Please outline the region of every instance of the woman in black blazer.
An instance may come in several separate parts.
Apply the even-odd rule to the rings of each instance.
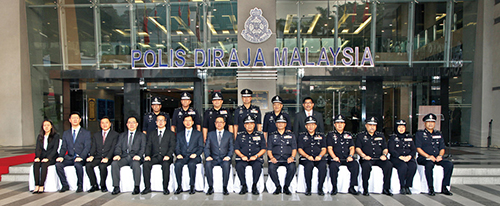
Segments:
[[[46,179],[47,175],[47,169],[49,165],[54,165],[57,157],[60,137],[58,133],[57,133],[51,120],[46,119],[43,122],[39,133],[36,142],[36,146],[34,163],[34,167],[35,188],[32,194],[40,193],[44,193],[44,183]],[[41,169],[41,175],[39,174]]]

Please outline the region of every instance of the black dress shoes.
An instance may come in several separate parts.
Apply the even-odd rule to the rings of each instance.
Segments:
[[[151,189],[150,188],[146,188],[140,193],[143,195],[147,194],[151,192]]]
[[[229,195],[229,191],[228,191],[227,187],[223,187],[223,195]]]
[[[69,190],[69,186],[64,186],[58,191],[61,193],[65,192]]]
[[[433,196],[435,196],[435,193],[434,188],[429,188],[428,195]]]
[[[136,195],[141,193],[140,192],[139,186],[135,186],[133,191],[132,194],[132,195]]]
[[[401,187],[400,192],[400,194],[405,195],[406,195],[406,188],[405,187]]]
[[[282,190],[281,186],[277,186],[274,192],[272,193],[275,195],[277,195],[281,193],[281,188]]]
[[[409,187],[404,188],[406,189],[406,194],[412,194],[412,193]]]
[[[352,187],[349,187],[348,192],[349,193],[353,195],[359,195],[359,192],[355,190],[357,189],[354,188],[354,186],[350,186]]]
[[[393,195],[390,191],[389,189],[384,189],[382,193],[389,196],[393,196]]]
[[[105,187],[101,187],[101,192],[104,192],[102,193],[107,192],[108,192],[107,187],[103,186]]]
[[[76,192],[76,193],[80,193],[83,192],[83,187],[82,186],[78,186]]]
[[[338,192],[338,190],[336,186],[335,186],[331,189],[333,190],[329,193],[332,195],[336,195]]]
[[[306,196],[310,196],[311,194],[311,192],[308,188],[305,193]]]
[[[283,193],[287,195],[291,195],[291,191],[289,190],[289,186],[284,186],[283,191]]]
[[[195,194],[196,193],[194,185],[191,185],[190,188],[189,194]]]
[[[95,186],[92,186],[90,190],[87,191],[90,193],[94,192],[98,190],[99,190],[99,187],[97,185],[93,185]]]
[[[183,190],[181,186],[178,186],[174,193],[175,194],[181,194],[179,193],[183,192]]]
[[[170,194],[170,191],[168,189],[164,189],[163,194],[166,195]]]
[[[445,195],[450,195],[448,196],[454,195],[446,188],[448,187],[444,186],[442,188],[442,192],[441,193]]]
[[[325,194],[322,189],[318,189],[317,195],[318,194],[320,196],[324,196]]]
[[[243,184],[239,193],[241,195],[243,195],[247,193],[248,191],[246,183],[244,186]]]
[[[114,188],[111,194],[114,195],[121,193],[120,192],[120,188],[118,187],[114,187]]]
[[[209,186],[208,190],[207,191],[206,195],[212,195],[214,191],[212,186]]]
[[[364,189],[362,195],[366,196],[370,196],[369,195],[368,189]]]
[[[259,195],[259,193],[256,185],[254,184],[252,187],[252,194],[255,195]]]

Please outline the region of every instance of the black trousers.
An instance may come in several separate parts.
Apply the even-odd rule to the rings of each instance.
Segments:
[[[433,171],[434,165],[439,165],[443,167],[444,171],[444,175],[442,183],[442,186],[448,186],[450,185],[450,181],[453,170],[454,167],[452,162],[448,160],[443,160],[439,162],[433,162],[429,160],[428,160],[424,157],[421,156],[417,158],[417,160],[418,164],[426,166],[425,167],[425,173],[428,186],[433,188]]]
[[[380,166],[383,171],[384,176],[384,180],[383,189],[385,189],[389,190],[390,188],[390,181],[392,173],[392,167],[393,167],[392,163],[388,160],[384,161],[380,160],[361,160],[360,162],[362,170],[362,175],[363,187],[364,191],[368,191],[368,182],[372,168],[372,165]]]
[[[120,159],[119,161],[113,161],[111,165],[112,167],[112,172],[113,186],[115,187],[119,187],[120,179],[120,171],[121,167],[126,166],[126,165],[131,167],[133,171],[134,185],[134,186],[138,186],[140,185],[141,177],[141,167],[140,169],[141,161],[139,160],[133,160],[133,157],[129,155]]]
[[[196,164],[200,163],[199,162],[196,158],[194,159],[187,157],[186,157],[182,159],[177,159],[175,163],[174,162],[175,167],[175,171],[176,175],[177,183],[179,187],[182,185],[182,174],[183,166],[187,164],[188,166],[190,181],[190,186],[194,186],[195,182],[196,172]]]
[[[417,169],[417,165],[415,159],[412,158],[410,161],[406,162],[403,161],[398,158],[393,158],[389,161],[391,161],[393,165],[397,170],[398,172],[398,176],[400,183],[400,187],[412,187],[413,179]]]
[[[284,186],[286,187],[290,186],[290,184],[296,171],[296,167],[295,162],[289,163],[288,164],[286,159],[284,159],[280,158],[276,164],[269,162],[268,169],[268,173],[276,187],[280,186],[280,184],[277,170],[279,166],[285,166],[287,171],[285,179],[285,183]]]
[[[45,181],[47,176],[47,172],[48,166],[53,165],[55,162],[55,160],[51,161],[45,162],[34,162],[33,171],[34,169],[34,174],[35,186],[44,186]],[[42,159],[44,158],[40,158],[40,160]]]
[[[342,165],[346,165],[350,173],[350,186],[356,186],[358,185],[359,165],[357,161],[354,160],[350,162],[344,161],[337,162],[335,161],[331,161],[329,165],[330,173],[330,175],[332,186],[336,187],[337,185],[338,174],[339,168]]]
[[[223,187],[227,187],[229,179],[230,166],[231,162],[232,161],[223,161],[222,159],[216,160],[218,159],[214,159],[210,161],[206,161],[205,166],[205,172],[207,180],[208,185],[211,187],[213,186],[213,167],[219,165],[217,166],[221,166],[223,173]]]
[[[64,169],[65,166],[74,166],[76,170],[77,178],[77,186],[81,187],[82,185],[83,187],[83,167],[85,164],[85,159],[80,162],[76,162],[75,163],[73,159],[64,158],[63,162],[58,162],[55,164],[57,173],[60,179],[60,181],[63,187],[69,187],[66,177]]]
[[[263,162],[260,160],[250,161],[246,162],[248,161],[237,160],[239,161],[236,161],[236,168],[237,174],[240,180],[241,185],[246,185],[246,179],[245,172],[246,166],[250,165],[252,167],[253,175],[253,184],[257,184],[259,180],[261,173]]]
[[[322,190],[323,189],[323,185],[326,177],[326,168],[327,160],[314,161],[306,160],[300,160],[300,164],[304,165],[304,170],[305,178],[307,189],[306,191],[311,191],[312,186],[311,185],[313,170],[315,166],[318,170],[318,190]]]
[[[96,186],[97,184],[96,176],[94,171],[94,167],[99,166],[100,180],[100,184],[99,184],[101,188],[106,187],[106,181],[108,173],[107,166],[111,165],[112,161],[112,159],[108,159],[108,163],[101,163],[102,158],[100,157],[95,157],[92,162],[90,162],[86,163],[86,168],[85,168],[90,181],[91,186]]]
[[[170,174],[170,166],[172,162],[172,159],[167,160],[169,161],[164,161],[162,156],[155,156],[151,158],[151,161],[144,161],[143,166],[143,172],[144,182],[145,188],[151,188],[151,171],[154,164],[161,164],[162,166],[163,184],[163,188],[164,190],[168,189],[169,180]]]

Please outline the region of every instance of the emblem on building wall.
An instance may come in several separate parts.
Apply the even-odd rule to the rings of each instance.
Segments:
[[[269,39],[272,33],[272,32],[269,28],[269,24],[266,18],[262,16],[262,10],[256,7],[250,11],[250,17],[246,20],[244,25],[244,29],[241,33],[242,37],[246,40],[252,43],[261,43]]]

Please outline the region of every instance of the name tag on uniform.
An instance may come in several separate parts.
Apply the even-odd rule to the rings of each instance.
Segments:
[[[376,141],[379,141],[384,139],[381,137],[377,137],[373,139]]]
[[[352,136],[348,135],[345,135],[344,139],[352,139]]]
[[[404,141],[412,141],[412,138],[405,138]]]
[[[315,135],[314,140],[322,140],[322,137],[320,136],[316,136]]]
[[[220,114],[227,114],[227,111],[226,110],[222,110],[221,109]]]
[[[195,115],[197,113],[194,111],[189,111],[188,114],[191,115]]]
[[[261,137],[259,136],[254,136],[253,139],[255,141],[260,141],[261,139]]]
[[[439,135],[435,136],[432,136],[433,139],[438,139],[442,137]]]
[[[286,135],[285,134],[284,139],[291,139],[293,137],[290,135]]]
[[[259,112],[255,109],[253,109],[252,108],[251,113],[257,113]]]

